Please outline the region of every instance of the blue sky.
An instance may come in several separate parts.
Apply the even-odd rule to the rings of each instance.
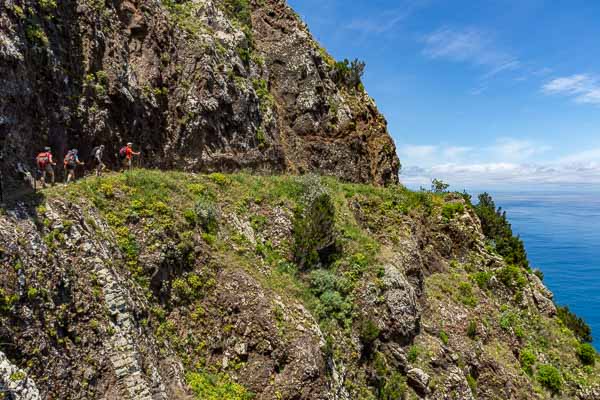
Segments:
[[[352,2],[339,0],[289,0],[290,5],[299,13],[319,42],[337,59],[360,58],[368,63],[364,78],[365,86],[389,122],[389,130],[395,140],[403,167],[400,180],[411,186],[426,185],[433,176],[447,180],[456,189],[520,187],[600,185],[600,52],[597,41],[600,36],[600,1],[553,0],[356,0]]]

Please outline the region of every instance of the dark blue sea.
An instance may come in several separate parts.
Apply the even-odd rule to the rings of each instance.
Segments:
[[[544,282],[553,291],[557,304],[568,305],[571,310],[585,319],[592,329],[595,347],[600,350],[600,192],[587,191],[576,193],[554,192],[512,193],[490,191],[496,204],[506,210],[514,232],[522,237],[526,247],[532,266],[542,269],[545,277]]]

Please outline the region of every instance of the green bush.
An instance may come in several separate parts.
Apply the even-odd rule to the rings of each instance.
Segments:
[[[568,306],[557,306],[557,314],[558,318],[562,321],[565,326],[568,327],[581,342],[591,342],[592,340],[591,329],[584,320],[571,311]]]
[[[414,363],[417,360],[420,353],[420,350],[418,346],[414,345],[410,347],[408,352],[407,355],[407,359],[410,363]]]
[[[524,245],[520,238],[513,235],[512,228],[506,217],[506,212],[500,208],[496,208],[495,204],[491,196],[487,193],[479,194],[479,203],[473,207],[481,222],[484,235],[491,241],[496,251],[505,259],[507,263],[519,266],[528,269],[529,265]]]
[[[526,348],[522,350],[519,356],[519,360],[522,368],[529,376],[533,376],[533,365],[534,365],[536,361],[536,357],[532,350]]]
[[[375,341],[379,337],[380,331],[375,323],[369,319],[362,321],[360,328],[359,336],[361,341],[365,346],[370,347]]]
[[[562,378],[560,373],[557,368],[551,365],[539,365],[537,373],[537,379],[540,384],[545,388],[556,394],[560,393],[562,386]]]
[[[230,377],[225,374],[215,374],[217,375],[202,373],[188,373],[186,376],[187,382],[198,400],[221,400],[225,399],[232,400],[249,400],[255,398],[254,394],[250,393],[241,385],[232,381]]]
[[[356,59],[351,62],[347,59],[342,61],[336,62],[334,66],[334,81],[339,85],[343,85],[349,88],[355,89],[360,87],[362,78],[366,65],[363,61]]]
[[[197,217],[197,221],[205,232],[211,234],[215,234],[218,229],[218,217],[219,213],[217,208],[213,201],[205,197],[201,197],[197,202],[195,208],[195,212]]]
[[[435,193],[446,193],[450,185],[438,179],[433,179],[432,182],[431,187],[431,191]]]
[[[296,263],[300,269],[306,269],[322,265],[326,265],[331,261],[331,257],[336,254],[335,243],[336,236],[334,231],[335,219],[335,207],[330,194],[322,185],[319,178],[315,176],[309,176],[304,178],[303,184],[304,192],[301,209],[297,210],[294,222],[294,254]]]
[[[447,334],[444,330],[441,330],[439,334],[439,337],[443,344],[446,345],[448,344],[449,340],[449,338]]]
[[[471,285],[467,282],[463,282],[459,284],[458,290],[459,296],[459,300],[464,304],[471,307],[475,306],[477,304],[477,300],[474,295]]]
[[[477,337],[478,333],[477,324],[475,320],[471,320],[468,325],[467,328],[467,336],[472,339],[474,340]]]
[[[489,289],[489,287],[490,281],[493,275],[491,272],[477,272],[471,275],[472,280],[473,279],[480,289],[484,290]]]
[[[585,365],[594,366],[595,364],[596,352],[592,345],[588,343],[583,343],[579,345],[576,353],[581,362]]]
[[[507,265],[498,271],[497,276],[500,281],[506,286],[514,290],[519,290],[525,287],[527,283],[527,279],[524,275],[521,268],[513,265]]]
[[[443,218],[447,221],[453,219],[455,215],[464,213],[464,205],[461,203],[445,203],[442,209],[442,214]]]
[[[390,376],[385,379],[385,383],[383,387],[380,392],[379,399],[384,400],[396,400],[404,398],[405,394],[407,391],[407,387],[405,379],[402,375],[394,371]]]

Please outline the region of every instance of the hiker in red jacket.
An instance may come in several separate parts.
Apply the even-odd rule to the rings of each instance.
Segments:
[[[53,166],[57,165],[56,164],[53,159],[50,147],[45,147],[43,152],[39,153],[36,158],[36,161],[41,178],[42,185],[45,189],[46,185],[46,180],[47,174],[51,179],[51,184],[54,185],[55,183],[55,175]]]
[[[122,164],[123,170],[129,170],[129,172],[132,168],[132,160],[133,156],[139,156],[141,152],[134,152],[132,148],[133,144],[133,143],[129,142],[126,146],[122,147],[119,152],[119,156],[122,161]]]

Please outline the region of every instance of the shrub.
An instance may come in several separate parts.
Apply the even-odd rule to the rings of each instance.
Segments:
[[[522,369],[530,376],[534,375],[533,374],[533,365],[534,365],[536,361],[536,357],[534,353],[529,349],[523,349],[519,355],[519,359]]]
[[[519,267],[512,265],[507,265],[498,271],[497,275],[499,280],[507,287],[515,290],[519,290],[523,288],[527,284],[527,280],[522,271]]]
[[[380,395],[378,398],[384,400],[395,400],[404,398],[405,394],[407,391],[407,387],[405,379],[402,375],[395,371],[385,380],[385,384],[381,390]]]
[[[595,364],[596,352],[592,345],[588,343],[580,344],[576,352],[577,356],[584,365],[594,366]]]
[[[313,176],[304,177],[304,192],[301,209],[297,210],[294,222],[294,254],[296,263],[301,270],[329,263],[331,257],[336,253],[334,224],[335,220],[335,208],[329,192],[321,185],[320,178]]]
[[[544,279],[544,274],[540,269],[536,268],[534,270],[533,268],[533,272],[542,282]]]
[[[445,193],[449,187],[450,185],[438,179],[433,179],[432,182],[431,187],[431,191],[435,193]]]
[[[560,393],[562,386],[562,380],[560,372],[554,366],[550,365],[539,365],[537,373],[537,379],[540,384],[547,389],[556,394]]]
[[[474,340],[477,336],[478,332],[477,328],[477,324],[475,320],[471,320],[468,325],[467,328],[467,336],[472,339]]]
[[[359,336],[361,341],[365,346],[370,347],[375,341],[379,337],[380,331],[375,323],[369,319],[363,321],[360,327],[360,331]]]
[[[445,220],[451,220],[456,214],[460,214],[464,213],[464,205],[460,203],[445,203],[442,209],[442,215]]]
[[[202,373],[189,373],[185,376],[190,387],[195,394],[197,399],[206,400],[220,400],[224,399],[235,400],[246,400],[253,399],[254,395],[246,390],[243,386],[231,380],[231,378],[225,374],[217,374],[217,375]]]
[[[529,269],[529,264],[524,245],[520,238],[513,235],[512,228],[506,217],[506,212],[499,207],[497,210],[495,204],[491,196],[487,192],[479,195],[479,203],[473,207],[480,220],[484,235],[494,244],[495,250],[509,263]]]
[[[569,328],[580,341],[585,342],[591,342],[592,340],[591,329],[584,320],[571,311],[568,306],[557,306],[557,314],[558,318],[562,321],[565,326]]]
[[[459,296],[460,301],[464,304],[472,307],[476,305],[477,304],[477,300],[474,295],[472,289],[471,285],[467,282],[464,282],[460,283],[458,288]]]
[[[467,382],[473,395],[476,396],[477,394],[477,382],[475,378],[470,374],[469,373],[466,377]]]
[[[360,87],[362,78],[366,64],[362,61],[356,59],[351,62],[347,59],[342,61],[336,62],[334,66],[334,81],[339,85],[343,85],[349,88],[356,89]]]
[[[491,278],[494,275],[490,272],[477,272],[471,275],[472,280],[473,279],[480,289],[485,290],[489,288],[489,285]]]
[[[197,218],[197,220],[201,227],[206,233],[213,234],[217,233],[218,227],[218,217],[219,213],[217,208],[213,201],[209,200],[208,198],[202,197],[197,202],[195,207],[195,211]]]
[[[448,344],[449,340],[449,338],[447,334],[444,330],[441,330],[439,334],[439,337],[443,344],[446,345]]]
[[[410,347],[408,352],[407,355],[407,360],[412,363],[413,363],[417,360],[420,353],[420,349],[415,345],[414,345]]]
[[[210,180],[220,186],[225,186],[230,184],[231,183],[231,179],[227,176],[221,173],[211,173],[208,177]]]

